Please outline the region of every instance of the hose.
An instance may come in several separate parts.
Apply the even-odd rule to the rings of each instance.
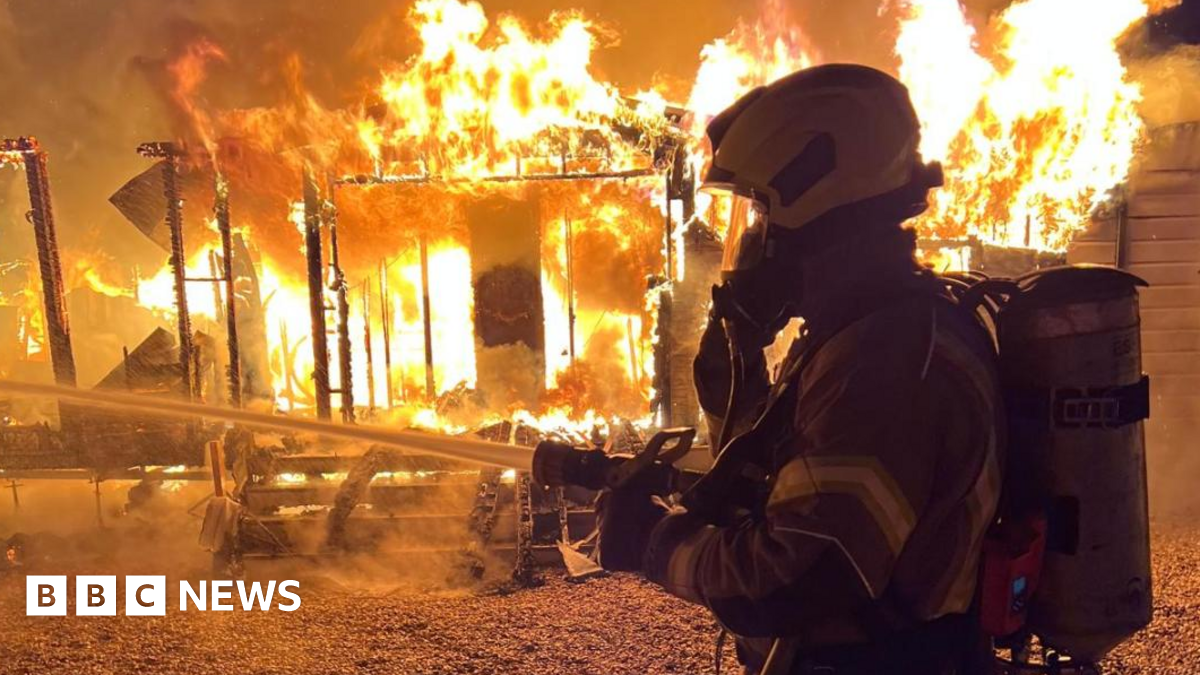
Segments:
[[[717,455],[721,453],[730,442],[735,425],[734,420],[738,402],[741,397],[745,372],[744,358],[742,353],[735,323],[727,319],[722,319],[722,326],[725,333],[729,347],[730,371],[730,384],[725,413],[717,439]]]

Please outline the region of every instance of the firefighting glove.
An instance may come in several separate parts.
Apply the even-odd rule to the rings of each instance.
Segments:
[[[648,547],[651,533],[655,526],[673,510],[661,498],[639,489],[628,488],[603,490],[597,499],[595,506],[599,533],[597,547],[599,564],[607,570],[640,572],[643,568],[643,559]]]
[[[699,348],[693,366],[693,374],[699,402],[704,411],[710,415],[722,417],[727,413],[731,380],[730,350],[724,329],[715,310],[701,338]],[[745,395],[738,413],[753,409],[764,396],[769,385],[766,362],[763,346],[774,340],[774,335],[770,335],[770,341],[764,336],[752,334],[749,343],[754,347],[748,347],[745,340],[739,340],[743,362],[743,375],[742,390]]]

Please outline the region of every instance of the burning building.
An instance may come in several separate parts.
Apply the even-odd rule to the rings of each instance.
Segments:
[[[0,269],[0,371],[23,379],[47,361],[61,384],[177,395],[208,404],[359,423],[389,424],[526,444],[547,436],[636,448],[649,428],[702,424],[692,389],[691,358],[704,321],[730,205],[697,189],[709,157],[703,131],[710,118],[750,89],[826,59],[804,32],[790,26],[778,3],[704,48],[694,80],[674,91],[625,92],[599,75],[592,61],[605,29],[580,13],[558,13],[537,27],[464,0],[417,0],[405,15],[418,47],[407,60],[377,73],[367,94],[342,107],[327,107],[305,88],[300,59],[286,59],[287,100],[273,107],[220,107],[203,96],[209,71],[234,58],[214,35],[189,39],[163,68],[167,97],[181,122],[171,142],[142,144],[143,170],[113,193],[111,204],[166,256],[161,269],[114,269],[73,251],[65,275],[55,235],[44,153],[28,138],[9,142],[0,158],[26,172],[39,264]],[[1138,109],[1140,87],[1128,75],[1115,45],[1152,7],[1141,0],[1105,0],[1103,10],[1080,17],[1062,0],[1017,2],[977,32],[958,3],[911,0],[888,5],[895,22],[894,61],[923,118],[923,156],[943,163],[947,179],[928,212],[915,222],[925,259],[938,269],[1013,274],[1061,262],[1068,255],[1121,265],[1140,258],[1090,256],[1093,238],[1074,243],[1102,214],[1140,214],[1136,196],[1123,207],[1119,197],[1146,131]],[[305,536],[286,515],[329,519],[321,547],[379,539],[380,517],[347,534],[350,512],[386,514],[409,532],[435,533],[461,549],[468,534],[442,520],[414,529],[433,507],[475,513],[473,532],[529,543],[534,521],[568,541],[581,539],[590,524],[579,495],[531,496],[527,478],[420,457],[238,432],[225,437],[225,456],[243,489],[238,495],[260,525],[243,545],[275,553],[303,548]],[[204,443],[220,434],[198,422],[161,443],[169,430],[134,427],[145,450],[97,462],[74,451],[87,435],[69,436],[66,407],[60,434],[14,402],[0,454],[4,471],[85,469],[98,479],[142,475],[143,467],[205,463]],[[119,302],[141,334],[80,341],[66,314],[92,325],[113,323]],[[76,377],[75,356],[104,344],[105,359],[87,356],[89,378]],[[1087,21],[1069,41],[1053,33],[1067,22]]]

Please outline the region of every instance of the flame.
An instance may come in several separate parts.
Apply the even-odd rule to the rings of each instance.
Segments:
[[[818,60],[804,32],[790,23],[780,0],[766,2],[761,15],[755,23],[740,22],[728,35],[709,44],[700,51],[701,62],[686,106],[693,116],[692,135],[698,138],[703,136],[704,127],[710,120],[752,89],[769,84],[798,70],[812,66]]]
[[[767,85],[798,70],[809,67],[819,62],[818,55],[802,31],[791,24],[781,0],[770,0],[763,5],[763,12],[755,23],[740,22],[728,35],[709,44],[701,50],[701,61],[686,105],[691,115],[688,130],[694,142],[689,161],[696,176],[703,176],[712,160],[710,147],[705,134],[708,123],[717,115],[755,88]],[[697,209],[702,213],[708,212],[708,220],[720,234],[724,231],[729,220],[709,211],[724,208],[719,203],[727,200],[700,192],[697,196]]]
[[[233,177],[235,200],[257,190],[268,208],[233,211],[248,239],[262,250],[257,262],[276,406],[289,412],[313,407],[308,287],[303,264],[304,205],[296,202],[301,165],[312,166],[318,175],[349,177],[328,200],[337,202],[343,271],[349,283],[354,402],[385,409],[389,380],[395,393],[394,408],[376,413],[390,423],[461,434],[498,415],[547,432],[579,436],[627,417],[646,423],[653,382],[658,293],[685,278],[683,212],[673,203],[671,237],[663,236],[667,199],[662,158],[653,153],[667,137],[680,147],[694,176],[702,176],[712,156],[703,136],[707,122],[745,93],[822,60],[802,29],[789,20],[781,0],[770,0],[756,21],[744,22],[703,49],[682,122],[672,126],[666,94],[654,89],[628,97],[593,72],[593,54],[608,39],[601,27],[578,12],[560,12],[533,26],[507,14],[490,18],[478,1],[417,0],[407,16],[420,45],[412,59],[381,71],[371,101],[347,110],[326,110],[304,88],[298,59],[287,60],[288,100],[273,108],[211,111],[200,97],[206,67],[225,58],[220,47],[201,41],[172,66],[178,106],[189,118],[188,130]],[[1116,55],[1115,40],[1149,10],[1142,0],[1101,0],[1086,13],[1067,0],[1018,1],[978,32],[953,0],[893,0],[900,21],[895,50],[923,124],[921,152],[946,166],[947,184],[917,224],[924,238],[946,240],[931,248],[930,263],[947,270],[968,264],[969,251],[960,240],[973,236],[999,245],[1061,250],[1112,188],[1124,179],[1143,128],[1135,110],[1140,95]],[[477,380],[471,257],[462,214],[471,200],[498,192],[538,201],[545,347],[544,397],[522,410],[479,410],[472,396]],[[166,266],[137,285],[139,302],[165,316],[174,311],[174,288]],[[218,139],[235,136],[266,158],[238,192],[236,160],[221,157]],[[199,282],[187,284],[189,306],[198,323],[215,320],[222,292]],[[216,235],[189,240],[188,277],[207,277]],[[728,220],[728,200],[697,194],[697,214],[719,234]],[[630,174],[624,181],[572,181],[530,187],[516,178],[574,177],[604,172]],[[427,241],[430,315],[425,317],[422,273],[417,241]],[[425,323],[432,329],[433,392],[426,392]],[[84,270],[80,279],[100,292],[127,292]],[[369,328],[373,349],[374,391],[368,391],[364,343]],[[383,310],[386,303],[392,367],[384,373]],[[330,340],[332,386],[338,387],[336,340]],[[327,273],[324,302],[335,307],[337,296]],[[373,193],[382,205],[359,204],[352,195]],[[369,319],[362,300],[370,288]]]
[[[183,52],[166,66],[168,73],[173,84],[170,94],[171,99],[184,117],[192,123],[193,129],[205,148],[211,153],[215,146],[213,123],[206,111],[197,105],[197,95],[200,87],[208,77],[208,65],[214,62],[225,61],[227,57],[222,49],[208,39],[200,39],[186,45]]]
[[[388,156],[387,173],[469,177],[522,174],[522,161],[540,158],[588,158],[610,170],[630,169],[639,164],[637,153],[620,139],[610,123],[620,115],[636,117],[612,86],[596,79],[589,70],[598,38],[594,25],[576,12],[556,13],[543,28],[544,37],[535,36],[513,15],[501,15],[492,27],[480,3],[457,0],[418,0],[409,14],[422,45],[419,53],[402,68],[386,72],[378,93],[387,110],[382,119],[364,119],[357,127],[358,135],[376,162]]]
[[[1063,251],[1074,234],[1085,228],[1094,209],[1107,199],[1110,191],[1125,180],[1144,127],[1135,107],[1140,99],[1139,87],[1128,79],[1114,43],[1150,10],[1142,0],[1102,0],[1081,11],[1078,4],[1061,0],[1027,0],[1015,3],[998,16],[979,41],[956,4],[938,0],[910,0],[902,3],[903,16],[896,50],[902,62],[900,76],[909,87],[923,123],[922,152],[945,163],[947,186],[934,193],[930,211],[916,222],[925,236],[947,238],[973,236],[998,245]]]
[[[431,301],[430,321],[433,345],[435,397],[461,384],[474,388],[476,379],[474,351],[473,291],[471,285],[470,255],[463,246],[447,241],[434,244],[428,255],[428,270]],[[398,356],[400,377],[404,390],[415,396],[425,388],[424,323],[420,263],[416,252],[412,252],[397,269],[390,273],[395,322],[393,329],[394,357]]]

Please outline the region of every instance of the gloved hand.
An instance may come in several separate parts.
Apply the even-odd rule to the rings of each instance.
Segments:
[[[601,491],[595,505],[599,534],[597,545],[599,564],[607,570],[641,572],[651,533],[655,526],[673,510],[659,497],[634,488]]]
[[[738,347],[745,355],[757,354],[774,341],[777,334],[786,325],[788,317],[781,315],[766,323],[762,323],[753,299],[744,297],[745,292],[739,292],[731,282],[712,286],[712,304],[708,325],[705,332],[705,338],[714,341],[718,339],[728,355],[725,324],[730,324],[735,331]]]

